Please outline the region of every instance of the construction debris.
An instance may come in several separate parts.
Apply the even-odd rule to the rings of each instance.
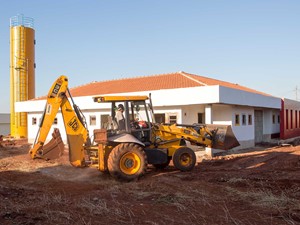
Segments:
[[[10,148],[19,147],[24,145],[28,145],[28,141],[27,138],[21,138],[17,139],[10,136],[8,136],[0,135],[0,148]]]

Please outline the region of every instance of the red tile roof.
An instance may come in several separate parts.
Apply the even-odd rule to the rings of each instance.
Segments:
[[[120,93],[132,92],[147,91],[151,91],[164,89],[187,88],[192,87],[205,86],[218,85],[226,87],[245,91],[264,95],[268,95],[268,94],[261,92],[236,84],[231,83],[202,76],[195,75],[180,71],[181,72],[148,76],[129,78],[96,82],[92,82],[78,87],[70,88],[70,91],[73,97],[84,96],[103,95],[107,94]]]

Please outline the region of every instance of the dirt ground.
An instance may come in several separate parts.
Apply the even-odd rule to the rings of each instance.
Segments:
[[[149,167],[146,175],[140,181],[125,183],[115,181],[108,175],[91,168],[73,168],[68,161],[68,153],[58,160],[52,161],[32,160],[27,153],[29,149],[28,145],[0,148],[0,224],[126,224],[148,224],[152,225],[193,224],[281,224],[300,224],[300,146],[295,147],[291,146],[262,149],[256,148],[250,151],[232,155],[219,156],[212,159],[198,158],[199,163],[192,172],[179,172],[171,166],[164,170],[159,171]]]

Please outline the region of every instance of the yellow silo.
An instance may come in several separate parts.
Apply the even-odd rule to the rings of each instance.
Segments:
[[[11,134],[13,137],[18,138],[27,137],[27,113],[19,112],[15,112],[15,102],[24,101],[31,99],[35,97],[35,32],[33,28],[33,19],[31,18],[25,17],[21,15],[10,18],[10,92]]]

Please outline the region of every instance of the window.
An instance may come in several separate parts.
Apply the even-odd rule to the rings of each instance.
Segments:
[[[58,123],[58,119],[56,117],[53,122],[54,125],[57,125]]]
[[[244,113],[242,116],[242,124],[243,126],[247,125],[246,116]]]
[[[165,123],[165,114],[163,113],[161,114],[154,114],[155,119],[156,123]]]
[[[240,115],[239,114],[235,114],[235,126],[239,126],[240,124]]]
[[[298,128],[298,112],[299,111],[295,110],[295,128]]]
[[[275,124],[276,122],[276,117],[274,113],[272,116],[272,123]]]
[[[199,124],[203,124],[204,122],[203,123],[204,119],[203,121],[204,115],[204,113],[198,113],[198,122]]]
[[[34,117],[32,119],[32,125],[36,125],[37,123],[37,119],[38,118]]]
[[[169,119],[169,123],[172,124],[178,123],[177,122],[177,116],[175,115],[170,115]]]
[[[286,129],[289,129],[289,122],[288,124],[289,119],[288,116],[289,118],[288,109],[286,109],[285,117],[286,123]]]
[[[248,125],[252,125],[252,115],[250,113],[248,116]]]
[[[109,117],[110,119],[111,120],[111,116],[108,114],[104,114],[100,116],[101,124],[101,128],[110,129],[112,129],[108,126],[110,126],[110,123],[111,121],[109,121]]]
[[[277,121],[280,125],[280,115],[278,115],[277,120]]]
[[[300,127],[300,110],[299,112],[299,116],[298,119],[299,117],[298,121],[299,121],[298,127]]]
[[[95,126],[96,124],[96,116],[94,115],[92,115],[88,118],[90,118],[90,124],[91,126]]]
[[[290,129],[293,129],[293,110],[291,110],[290,113]]]

